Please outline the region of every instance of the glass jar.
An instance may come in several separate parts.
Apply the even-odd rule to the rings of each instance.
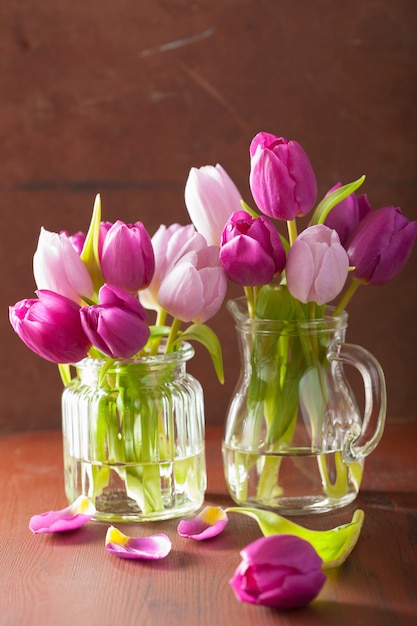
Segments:
[[[63,391],[62,402],[65,489],[68,501],[72,502],[82,494],[88,496],[96,508],[95,519],[109,522],[159,520],[185,515],[198,509],[203,503],[206,485],[204,438],[204,410],[203,391],[199,382],[186,371],[186,362],[194,356],[194,348],[185,342],[178,351],[134,360],[104,360],[87,358],[76,365],[76,376]]]
[[[285,515],[325,512],[352,502],[357,496],[361,482],[365,457],[375,448],[383,433],[386,409],[385,376],[377,360],[363,347],[346,343],[347,313],[334,316],[330,307],[322,319],[278,320],[255,319],[248,317],[245,301],[238,299],[227,304],[235,320],[241,354],[241,374],[229,407],[223,444],[224,473],[230,494],[238,504],[273,509]],[[346,364],[359,370],[364,387],[365,406],[362,414],[345,374]]]

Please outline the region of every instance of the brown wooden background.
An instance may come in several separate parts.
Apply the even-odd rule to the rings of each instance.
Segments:
[[[183,199],[184,186],[190,167],[221,162],[250,203],[248,145],[255,133],[263,130],[299,140],[308,152],[318,177],[321,196],[337,181],[347,182],[367,173],[364,189],[375,208],[390,204],[400,206],[409,218],[417,219],[416,191],[416,0],[313,0],[141,0],[87,0],[79,4],[63,0],[7,0],[0,4],[0,191],[1,213],[1,403],[0,430],[60,428],[60,382],[56,368],[31,353],[14,334],[8,322],[8,305],[33,294],[32,259],[41,225],[53,231],[86,229],[96,193],[101,192],[105,220],[143,221],[152,235],[160,223],[188,222]],[[350,307],[349,341],[364,345],[379,358],[387,377],[390,419],[416,416],[416,344],[417,296],[415,251],[405,270],[389,286],[361,289]],[[223,342],[227,381],[223,388],[217,383],[207,356],[199,349],[192,370],[205,386],[207,421],[222,423],[239,368],[233,326],[225,310],[212,321]]]

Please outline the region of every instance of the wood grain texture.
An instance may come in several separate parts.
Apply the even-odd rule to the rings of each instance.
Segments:
[[[286,613],[240,603],[235,598],[228,582],[239,562],[239,550],[260,536],[256,523],[244,516],[230,513],[230,522],[223,534],[207,542],[195,542],[179,537],[176,531],[178,520],[150,523],[121,525],[124,533],[136,535],[164,532],[171,538],[174,548],[167,558],[158,562],[125,561],[107,553],[104,547],[107,524],[91,523],[74,532],[51,535],[32,535],[27,527],[32,514],[66,506],[63,489],[61,433],[57,431],[5,435],[0,438],[0,507],[0,626],[72,626],[76,623],[91,626],[113,626],[117,624],[153,626],[242,626],[255,624],[259,626],[351,626],[355,624],[369,626],[412,626],[417,618],[417,466],[415,450],[417,421],[388,424],[383,441],[367,461],[362,490],[356,502],[346,508],[330,514],[297,518],[298,522],[311,528],[324,529],[349,521],[355,508],[365,510],[365,522],[359,542],[343,566],[330,572],[327,582],[317,599],[307,608]],[[209,426],[207,436],[208,487],[206,502],[226,506],[231,504],[223,478],[220,448],[221,428]]]
[[[292,0],[117,0],[74,2],[4,0],[0,4],[0,200],[2,227],[0,231],[0,309],[5,313],[0,328],[1,393],[8,396],[8,413],[0,416],[0,431],[60,428],[60,380],[55,368],[29,351],[16,337],[6,319],[7,306],[33,295],[32,259],[41,226],[53,231],[86,230],[96,193],[101,192],[104,220],[143,221],[152,235],[160,223],[189,222],[184,201],[184,187],[190,168],[220,162],[235,181],[247,203],[253,204],[249,189],[249,142],[261,129],[300,141],[311,158],[319,183],[320,198],[337,182],[348,182],[366,174],[364,189],[373,207],[400,206],[410,219],[417,219],[415,192],[417,161],[417,3],[413,0]],[[386,287],[362,288],[351,303],[348,341],[365,346],[379,359],[386,373],[391,419],[415,416],[415,352],[417,344],[417,248],[404,271]],[[222,424],[238,373],[238,356],[232,320],[225,309],[211,321],[223,344],[226,383],[220,387],[205,351],[198,349],[191,368],[205,388],[207,421]]]

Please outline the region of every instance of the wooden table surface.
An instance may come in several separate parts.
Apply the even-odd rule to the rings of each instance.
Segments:
[[[310,606],[289,613],[237,602],[228,582],[240,561],[239,550],[261,535],[256,523],[243,515],[230,514],[230,522],[223,534],[205,542],[197,542],[179,537],[176,531],[178,520],[151,523],[118,525],[125,534],[136,535],[164,532],[172,539],[173,549],[166,559],[153,562],[121,560],[105,550],[104,541],[108,524],[91,522],[79,530],[61,534],[33,535],[28,528],[29,519],[34,514],[66,506],[63,487],[61,432],[26,432],[0,436],[1,506],[0,523],[0,626],[140,626],[209,626],[330,625],[399,626],[417,623],[417,422],[389,423],[379,446],[366,462],[362,490],[356,502],[335,513],[292,518],[309,528],[324,529],[349,521],[356,507],[365,510],[365,521],[359,541],[346,563],[331,572],[320,594]],[[207,434],[208,489],[205,503],[227,506],[232,504],[223,479],[220,448],[221,431],[220,427],[208,427]]]

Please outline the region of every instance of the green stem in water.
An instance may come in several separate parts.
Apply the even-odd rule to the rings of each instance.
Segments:
[[[172,351],[173,347],[173,345],[178,335],[179,330],[180,328],[181,322],[178,318],[174,318],[171,327],[169,335],[167,341],[165,351],[165,353],[168,353]]]
[[[357,289],[362,283],[358,279],[353,279],[340,301],[335,309],[334,314],[336,316],[340,314],[344,310]]]

